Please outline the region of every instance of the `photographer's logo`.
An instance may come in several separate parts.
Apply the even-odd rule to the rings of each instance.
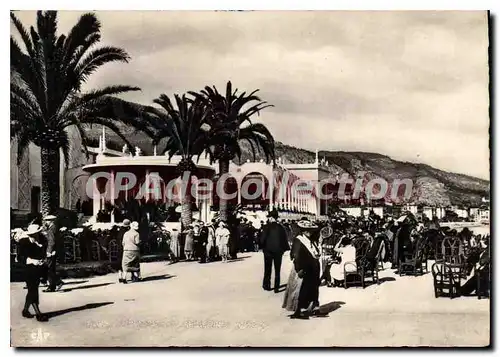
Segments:
[[[38,330],[32,332],[31,334],[31,338],[32,342],[39,344],[41,344],[45,343],[48,339],[50,335],[50,333],[46,332],[41,328],[36,329]]]

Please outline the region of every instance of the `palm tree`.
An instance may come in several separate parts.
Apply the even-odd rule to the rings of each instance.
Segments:
[[[111,46],[95,47],[101,39],[101,24],[93,13],[83,14],[67,35],[57,35],[57,11],[38,11],[36,28],[32,26],[28,31],[12,11],[11,19],[23,46],[12,35],[10,40],[11,58],[11,139],[17,138],[18,164],[30,142],[40,147],[42,179],[41,197],[43,215],[53,214],[59,206],[59,186],[60,152],[62,152],[67,166],[70,142],[67,131],[75,127],[82,139],[83,148],[88,157],[86,129],[93,124],[102,125],[112,130],[133,150],[130,144],[117,125],[118,121],[141,128],[141,120],[136,120],[142,107],[114,97],[114,95],[139,90],[139,88],[125,85],[114,85],[82,93],[82,87],[93,73],[104,64],[114,62],[128,62],[129,56],[123,49]]]
[[[232,90],[232,84],[228,80],[225,96],[219,93],[216,88],[207,86],[200,93],[188,92],[193,96],[202,100],[208,109],[210,129],[210,144],[212,148],[213,159],[218,160],[219,168],[219,175],[227,174],[229,170],[229,163],[237,157],[241,160],[241,151],[240,142],[245,139],[250,145],[255,160],[257,150],[263,153],[267,162],[275,160],[275,145],[273,137],[265,125],[258,123],[252,123],[251,117],[266,108],[271,106],[255,95],[259,91],[256,90],[247,95],[246,91],[238,94],[238,89]],[[227,220],[228,216],[227,200],[221,199],[219,208],[221,220]]]
[[[150,116],[146,116],[153,131],[153,145],[157,145],[166,139],[166,142],[161,154],[168,154],[169,160],[175,155],[180,155],[181,159],[176,168],[178,173],[183,179],[187,179],[187,182],[183,182],[185,191],[183,192],[181,200],[181,221],[184,228],[188,227],[192,220],[192,205],[190,185],[191,179],[196,172],[196,166],[192,159],[196,156],[199,158],[203,151],[210,152],[210,148],[207,146],[208,140],[208,135],[207,112],[203,104],[200,100],[187,98],[186,95],[175,95],[176,109],[167,95],[163,94],[158,98],[153,100],[157,104],[162,108],[148,108],[148,113],[153,114]]]

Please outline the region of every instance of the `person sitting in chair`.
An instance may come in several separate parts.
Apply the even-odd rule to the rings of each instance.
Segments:
[[[371,246],[363,260],[363,265],[366,270],[372,270],[374,269],[378,259],[382,260],[385,255],[385,237],[383,233],[378,233],[375,238]]]
[[[469,275],[468,279],[465,284],[461,286],[460,291],[461,295],[466,296],[471,294],[476,290],[479,285],[481,291],[475,291],[478,296],[488,291],[489,291],[490,281],[490,258],[489,245],[486,239],[481,239],[481,245],[482,251],[477,259],[475,267]]]
[[[339,241],[333,250],[338,253],[339,258],[338,263],[332,264],[329,270],[330,277],[330,281],[332,281],[334,286],[341,286],[345,278],[344,275],[344,267],[345,263],[349,262],[350,264],[345,267],[348,271],[357,271],[356,256],[356,249],[351,243],[351,239],[346,236],[339,240]]]

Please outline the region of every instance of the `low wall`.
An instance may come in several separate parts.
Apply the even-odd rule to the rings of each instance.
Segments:
[[[478,222],[442,222],[441,221],[440,226],[446,226],[450,228],[463,228],[468,227],[466,228],[477,227],[485,226]]]

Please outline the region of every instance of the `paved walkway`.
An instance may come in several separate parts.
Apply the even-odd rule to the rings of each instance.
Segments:
[[[289,313],[281,308],[283,293],[264,292],[260,287],[263,260],[261,253],[244,253],[241,260],[224,264],[219,262],[203,265],[195,263],[180,263],[169,266],[162,262],[142,264],[145,281],[134,284],[117,284],[115,275],[69,281],[62,292],[48,294],[42,293],[41,304],[43,310],[54,315],[48,323],[40,323],[33,319],[23,319],[20,314],[25,294],[22,283],[11,283],[11,340],[13,346],[421,346],[484,346],[489,344],[489,300],[479,300],[473,297],[454,299],[434,298],[431,274],[420,277],[395,277],[389,268],[379,274],[385,281],[380,285],[346,289],[321,287],[320,300],[325,309],[332,310],[329,317],[306,320],[289,320]],[[286,255],[282,270],[282,281],[286,283],[291,263]]]

